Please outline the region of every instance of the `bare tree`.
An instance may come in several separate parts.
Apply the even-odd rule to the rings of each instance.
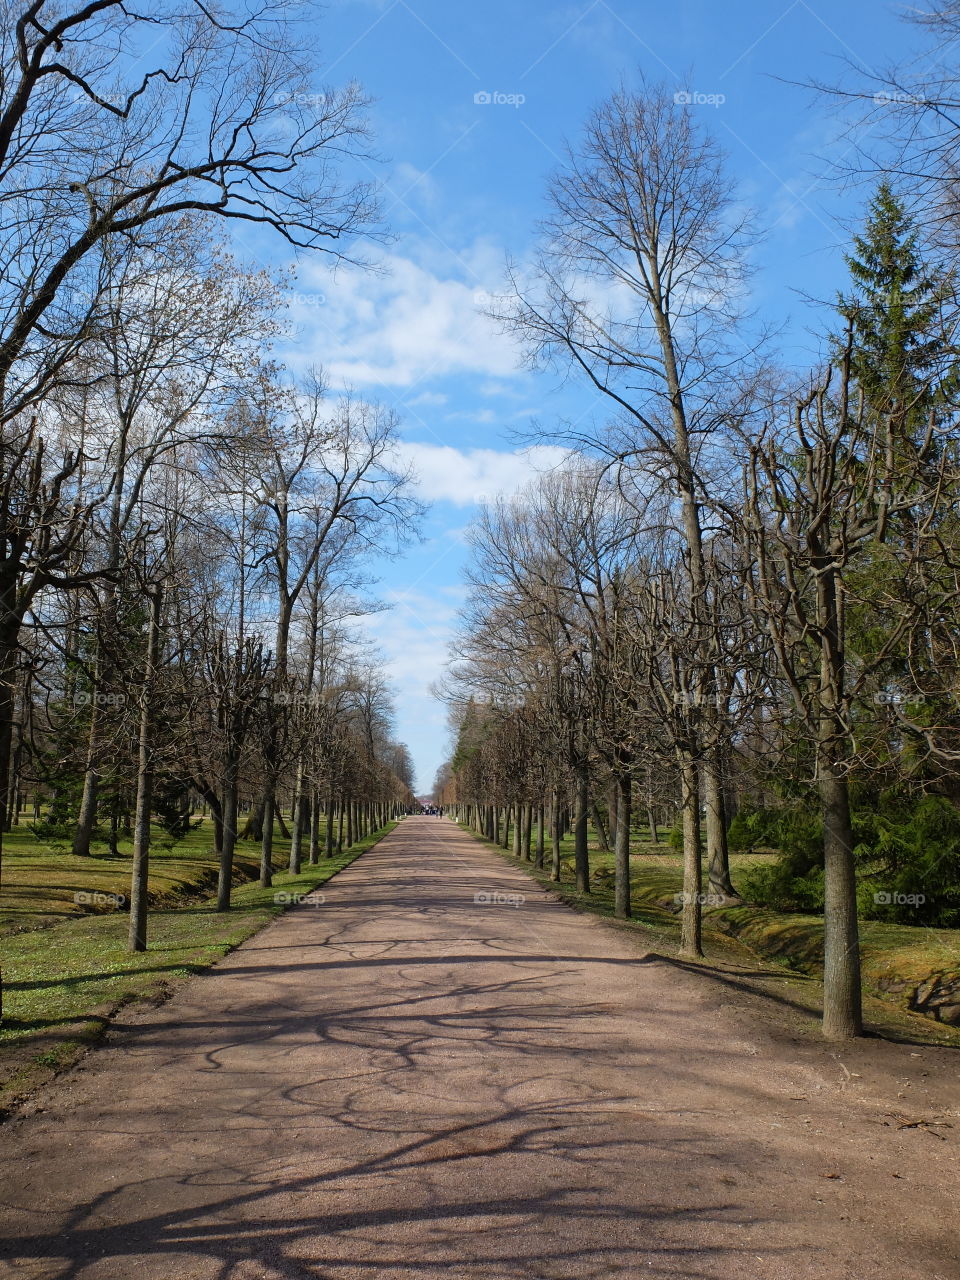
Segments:
[[[712,436],[741,414],[750,397],[745,355],[733,348],[744,283],[748,231],[736,208],[719,150],[667,87],[643,87],[637,94],[621,90],[598,108],[551,186],[543,247],[529,283],[515,274],[514,295],[498,314],[525,341],[532,360],[569,363],[612,403],[617,424],[606,438],[567,433],[574,443],[621,461],[640,457],[646,474],[657,473],[677,504],[694,607],[705,614],[706,574],[701,510]],[[712,708],[701,724],[704,739],[693,748],[703,764],[709,853],[719,887],[729,885],[719,750],[725,732],[712,691],[714,677],[709,662],[702,664],[705,704]],[[711,646],[709,620],[699,617],[704,652]]]
[[[8,777],[17,654],[25,612],[42,586],[82,581],[65,575],[90,515],[90,502],[78,489],[84,451],[74,440],[61,446],[40,403],[59,384],[77,385],[92,375],[83,365],[85,347],[111,324],[103,304],[104,267],[120,254],[120,246],[161,240],[165,229],[188,213],[271,228],[291,245],[343,257],[354,235],[369,229],[374,209],[368,186],[338,180],[339,160],[366,147],[362,97],[356,87],[310,93],[304,66],[276,8],[213,11],[201,3],[160,3],[149,14],[131,11],[117,0],[72,7],[34,1],[6,6],[0,34],[0,463],[12,500],[0,507],[0,775]],[[127,51],[147,45],[156,60],[147,70]]]

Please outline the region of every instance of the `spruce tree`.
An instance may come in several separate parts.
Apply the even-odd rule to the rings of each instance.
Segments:
[[[880,184],[871,202],[863,234],[854,237],[854,251],[845,258],[851,277],[851,293],[839,296],[838,309],[849,325],[851,344],[851,370],[872,411],[890,418],[895,427],[912,439],[924,431],[930,412],[945,403],[956,390],[955,355],[951,323],[944,318],[949,290],[949,278],[928,265],[921,251],[917,223],[886,180]]]

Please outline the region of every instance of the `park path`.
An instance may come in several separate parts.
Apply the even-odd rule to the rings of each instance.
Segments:
[[[161,1007],[125,1018],[104,1047],[48,1091],[42,1113],[14,1120],[0,1130],[0,1202],[6,1237],[0,1276],[68,1280],[608,1280],[640,1276],[738,1279],[959,1280],[957,1129],[899,1129],[888,1117],[896,1101],[865,1084],[868,1046],[841,1055],[767,1022],[731,988],[644,953],[635,937],[568,908],[444,818],[412,818],[324,888],[325,903],[295,907]],[[929,1050],[882,1045],[907,1088]]]

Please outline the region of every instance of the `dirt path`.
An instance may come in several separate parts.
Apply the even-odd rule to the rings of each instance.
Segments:
[[[641,952],[632,938],[560,904],[444,819],[408,819],[379,846],[325,887],[326,903],[290,912],[157,1010],[130,1017],[83,1066],[48,1091],[44,1113],[15,1120],[0,1130],[5,1277],[80,1277],[84,1280],[407,1280],[552,1280],[643,1276],[955,1280],[960,1276],[960,1086],[956,1053],[907,1045],[863,1045],[837,1053],[791,1031],[790,1014],[761,1017],[753,998]],[[936,1116],[953,1126],[898,1128],[900,1122]],[[475,902],[474,895],[524,895],[524,902]]]

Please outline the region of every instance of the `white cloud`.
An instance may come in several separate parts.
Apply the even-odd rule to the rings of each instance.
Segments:
[[[486,381],[479,389],[482,394],[489,397],[504,396],[520,396],[524,394],[521,390],[515,388],[511,385],[493,381]]]
[[[427,501],[447,501],[459,506],[466,506],[515,493],[536,476],[560,464],[568,455],[568,451],[558,446],[535,446],[526,450],[502,451],[488,448],[458,449],[452,446],[417,442],[403,442],[398,451],[400,461],[413,465],[417,475],[419,491]]]
[[[438,257],[435,246],[414,245],[414,252],[424,257],[388,255],[381,261],[382,273],[343,269],[334,276],[309,263],[301,270],[291,316],[299,331],[293,360],[322,365],[335,385],[346,385],[372,392],[379,388],[409,388],[429,378],[468,374],[501,380],[520,376],[518,351],[512,340],[481,312],[482,299],[502,271],[502,258],[492,247],[476,246],[459,254],[439,254],[446,266],[440,275],[432,265]],[[323,299],[322,304],[297,306],[298,298]]]
[[[438,197],[439,189],[435,180],[428,172],[406,162],[399,162],[394,167],[385,195],[388,202],[391,197],[406,201],[415,194],[426,205],[433,205]]]
[[[424,406],[431,407],[444,407],[448,402],[449,398],[446,394],[435,392],[423,392],[408,400],[406,404],[410,407]]]

